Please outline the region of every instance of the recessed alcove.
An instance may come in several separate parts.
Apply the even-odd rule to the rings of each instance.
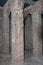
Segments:
[[[43,14],[41,14],[42,24],[42,55],[43,53]]]
[[[25,51],[24,49],[25,53],[25,59],[31,57],[32,57],[33,53],[33,48],[32,35],[32,18],[30,14],[28,15],[27,16],[24,21],[25,25],[24,26],[25,31],[24,32],[25,35],[23,36],[25,36],[24,41],[25,41],[24,46],[25,44]]]

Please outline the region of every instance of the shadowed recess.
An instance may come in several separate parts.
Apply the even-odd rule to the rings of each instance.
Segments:
[[[32,1],[36,2],[40,0],[32,0]]]
[[[31,5],[27,3],[25,3],[24,6],[25,9],[27,7]]]

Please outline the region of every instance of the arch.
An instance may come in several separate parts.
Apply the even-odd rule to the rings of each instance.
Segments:
[[[32,14],[34,10],[34,11],[38,9],[41,9],[39,10],[40,11],[42,12],[42,7],[43,7],[42,5],[41,5],[42,3],[41,4],[40,3],[33,6],[31,6],[24,9],[24,17],[26,17],[28,14]],[[12,13],[12,16],[13,16],[13,14],[15,14],[18,13],[19,10],[19,8],[16,9],[16,7],[15,8],[11,8],[11,5],[9,5],[9,2],[7,2],[7,4],[6,3],[3,9],[4,9],[4,12],[6,12],[7,16],[9,16],[10,12]],[[17,60],[17,58],[20,60],[21,57],[19,58],[19,55],[18,56],[16,55],[16,52],[15,52],[15,56],[14,56],[14,54],[13,55],[14,51],[16,47],[14,49],[12,47],[13,51],[12,54],[13,54],[12,58],[14,59],[15,58]],[[19,29],[18,30],[20,29],[20,27],[19,27],[22,22],[22,25],[23,25],[23,20],[22,21],[20,19],[21,23],[20,22],[18,22],[19,24],[17,24],[17,20],[15,20],[16,21],[14,25],[14,27],[16,25],[16,28],[18,26]],[[21,10],[23,10],[23,8],[21,4],[21,8],[20,9],[22,9],[20,10],[19,14],[22,14],[22,19],[23,19],[23,11],[21,12]],[[24,56],[22,56],[22,59],[24,58]],[[17,31],[16,33],[19,32],[17,31],[17,28],[16,31]],[[22,30],[22,34],[24,31]],[[19,54],[19,50],[18,50],[18,54]],[[12,24],[12,27],[13,27],[13,24]],[[22,42],[24,39],[22,39]],[[12,45],[13,45],[13,42],[12,42]],[[23,42],[23,45],[24,45],[24,42]],[[24,3],[22,3],[24,5]],[[14,7],[13,5],[12,7]],[[14,11],[16,12],[14,13]],[[15,56],[17,56],[16,58]],[[22,37],[23,35],[21,37],[24,38]],[[14,46],[11,46],[14,47]],[[17,51],[17,48],[16,51]],[[13,40],[14,41],[14,39]],[[20,45],[18,44],[18,45]],[[19,46],[19,47],[21,47]],[[23,53],[24,54],[24,52]],[[17,2],[16,2],[17,3]],[[13,4],[14,5],[14,4]],[[19,5],[18,6],[19,6]],[[41,8],[40,7],[41,7]],[[17,9],[18,9],[18,10]],[[16,10],[16,11],[15,10]],[[14,19],[13,19],[14,20]],[[18,20],[19,21],[19,20]],[[14,23],[14,22],[13,22]],[[18,26],[19,25],[19,26]],[[15,29],[15,28],[14,29]],[[21,28],[22,29],[22,28]],[[17,35],[18,36],[18,35]],[[23,48],[23,47],[22,47]],[[23,50],[23,49],[22,49]],[[14,58],[13,57],[14,57]]]

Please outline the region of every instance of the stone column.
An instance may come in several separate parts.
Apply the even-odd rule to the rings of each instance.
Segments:
[[[11,28],[11,51],[12,57],[12,61],[17,60],[18,61],[19,60],[23,60],[24,58],[24,30],[23,17],[23,10],[24,0],[15,0],[15,2],[13,4],[12,11],[11,9],[12,13],[11,11],[12,15]]]
[[[9,54],[9,19],[7,14],[5,10],[4,9],[3,16],[3,40],[2,49],[2,53],[7,54]]]
[[[41,38],[42,32],[42,24],[41,17],[41,13],[38,11],[39,12],[35,11],[32,13],[32,22],[33,30],[32,28],[33,38],[32,36],[33,40],[33,56],[42,56],[42,36]]]
[[[0,54],[2,51],[2,43],[3,39],[2,41],[3,35],[3,9],[4,8],[0,7]]]

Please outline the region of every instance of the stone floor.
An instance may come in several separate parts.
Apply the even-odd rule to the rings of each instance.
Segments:
[[[28,57],[28,53],[27,53],[27,56],[25,55],[26,57],[25,57],[25,61],[23,62],[23,61],[14,61],[13,64],[11,64],[11,56],[10,55],[7,56],[5,55],[0,54],[0,65],[43,65],[43,56],[42,57],[32,57],[32,56],[31,57]],[[31,54],[30,55],[31,55]],[[27,57],[27,58],[26,58]]]

